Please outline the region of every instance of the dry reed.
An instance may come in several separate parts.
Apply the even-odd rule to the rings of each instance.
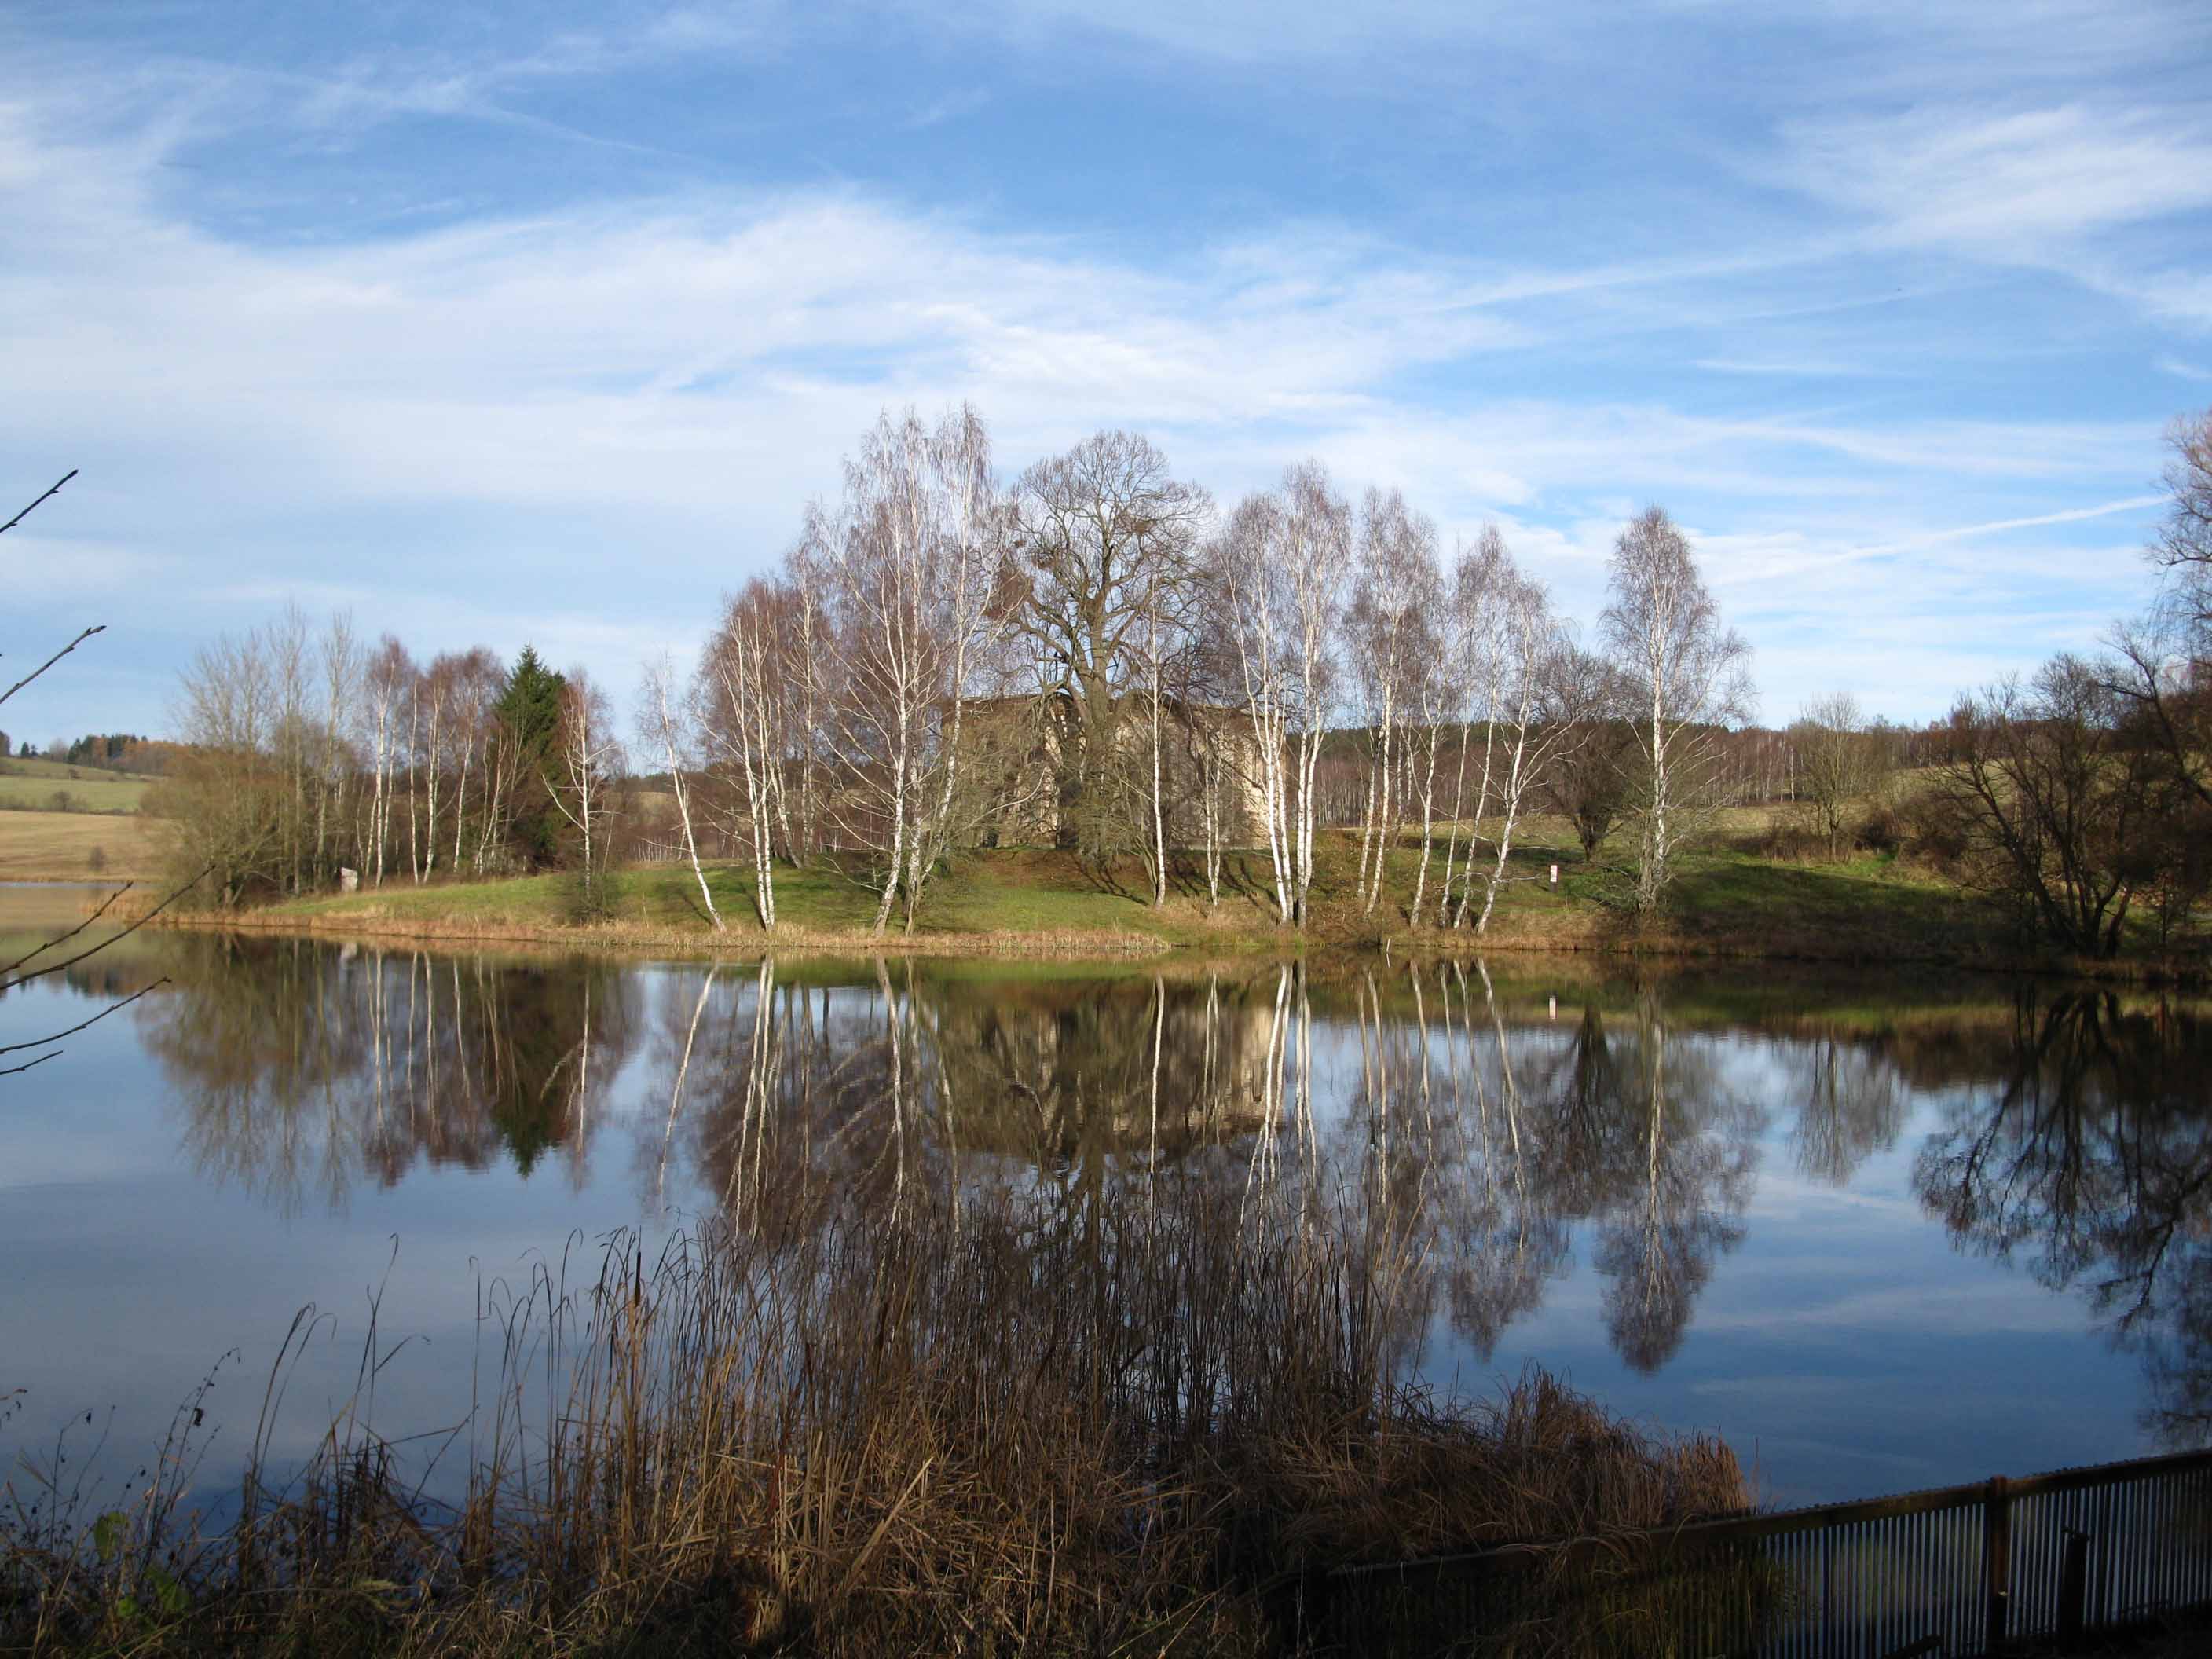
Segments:
[[[235,1524],[201,1538],[179,1516],[175,1481],[98,1540],[55,1511],[0,1524],[0,1643],[45,1652],[1256,1654],[1326,1650],[1333,1637],[1313,1590],[1328,1568],[1517,1540],[1604,1537],[1745,1507],[1745,1482],[1724,1446],[1640,1432],[1537,1371],[1486,1404],[1441,1401],[1407,1381],[1426,1308],[1400,1304],[1389,1231],[1292,1181],[1256,1187],[1233,1163],[1200,1157],[1069,1202],[1065,1192],[930,1190],[921,1180],[872,1198],[853,1186],[761,1181],[726,1195],[723,1214],[656,1248],[630,1231],[608,1237],[592,1282],[574,1290],[550,1267],[498,1309],[481,1398],[445,1442],[385,1440],[368,1410],[384,1339],[368,1334],[361,1392],[307,1468],[286,1476],[257,1456]],[[1590,1633],[1550,1594],[1492,1633],[1511,1653],[1583,1651]]]

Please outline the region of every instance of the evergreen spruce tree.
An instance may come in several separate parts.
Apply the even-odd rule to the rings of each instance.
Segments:
[[[505,741],[515,758],[515,793],[509,817],[509,836],[516,857],[532,869],[555,862],[562,820],[553,805],[552,781],[560,763],[557,750],[562,706],[566,689],[565,677],[547,669],[531,645],[525,644],[493,708]]]

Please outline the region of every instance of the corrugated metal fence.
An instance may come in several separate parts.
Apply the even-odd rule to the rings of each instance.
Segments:
[[[2020,1636],[2080,1633],[2212,1601],[2212,1452],[2197,1452],[1693,1525],[1673,1531],[1589,1538],[1332,1571],[1307,1581],[1305,1624],[1322,1646],[1367,1651],[1788,1656],[1788,1659],[1881,1659],[1992,1653]]]

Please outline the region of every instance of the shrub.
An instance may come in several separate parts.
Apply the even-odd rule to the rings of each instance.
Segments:
[[[1906,844],[1911,830],[1901,812],[1884,801],[1873,805],[1853,830],[1852,842],[1860,850],[1885,854],[1895,854]]]
[[[1947,872],[1955,871],[1972,844],[1971,826],[1959,801],[1952,795],[1923,788],[1906,797],[1896,811],[1904,831],[1903,849],[1907,854]]]
[[[1745,854],[1781,862],[1808,863],[1825,860],[1828,852],[1826,840],[1809,821],[1796,813],[1777,813],[1765,827],[1738,837],[1733,842],[1734,850]]]

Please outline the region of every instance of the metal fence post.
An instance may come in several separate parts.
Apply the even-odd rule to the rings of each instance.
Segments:
[[[1983,1553],[1985,1603],[1984,1650],[1998,1652],[2006,1642],[2008,1624],[2010,1562],[2010,1504],[2006,1478],[2001,1475],[1990,1479],[1984,1500]]]
[[[2085,1627],[2089,1535],[2071,1528],[2065,1530],[2058,1589],[2057,1631],[2061,1639],[2080,1638]]]

